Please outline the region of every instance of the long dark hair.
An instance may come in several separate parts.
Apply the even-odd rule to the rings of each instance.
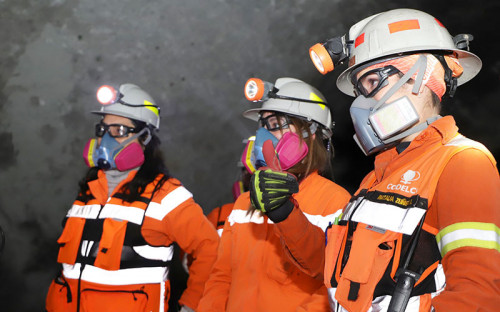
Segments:
[[[148,184],[155,180],[161,173],[162,176],[155,188],[155,190],[159,189],[171,176],[165,164],[163,155],[160,149],[160,140],[153,128],[140,121],[132,120],[135,126],[139,131],[146,127],[150,129],[151,138],[144,150],[145,159],[135,176],[131,181],[122,186],[120,192],[124,194],[123,200],[127,202],[132,202],[138,200]],[[86,175],[79,183],[79,191],[80,197],[83,201],[87,201],[93,197],[90,193],[88,182],[97,179],[99,168],[97,167],[93,167],[88,170]],[[148,136],[147,132],[138,139],[142,144]]]

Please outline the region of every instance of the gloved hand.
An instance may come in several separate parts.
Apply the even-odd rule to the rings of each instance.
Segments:
[[[265,213],[269,213],[285,204],[291,205],[290,211],[293,207],[293,205],[289,199],[291,195],[298,192],[299,188],[298,182],[295,176],[289,173],[274,171],[270,169],[263,170],[257,170],[252,176],[250,182],[250,197],[252,205],[257,209]]]

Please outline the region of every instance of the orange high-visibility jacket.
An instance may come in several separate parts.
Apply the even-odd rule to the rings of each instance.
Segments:
[[[367,175],[340,220],[327,231],[328,236],[325,259],[320,261],[314,256],[321,247],[312,244],[299,246],[287,239],[287,244],[293,244],[294,256],[298,263],[304,263],[310,274],[320,274],[313,265],[325,260],[324,283],[329,287],[332,311],[387,311],[395,283],[395,275],[399,266],[403,263],[413,232],[426,212],[425,219],[414,256],[409,268],[420,275],[413,291],[406,311],[430,311],[431,307],[438,311],[497,311],[500,304],[500,265],[499,229],[500,221],[500,181],[495,160],[484,146],[460,135],[452,117],[448,116],[437,120],[412,141],[409,147],[399,155],[395,148],[380,154],[375,159],[375,170]],[[288,219],[280,223],[283,233],[290,227],[300,226],[304,221],[299,217],[291,215]],[[317,235],[317,240],[321,240],[317,233],[309,231],[310,236]]]
[[[226,222],[219,247],[218,257],[206,286],[204,294],[197,311],[201,312],[215,311],[323,311],[328,308],[327,291],[321,280],[314,279],[304,273],[290,261],[282,246],[276,227],[267,217],[256,211],[251,215],[246,213],[250,205],[249,193],[247,191],[238,198],[232,211]],[[308,219],[308,223],[322,232],[328,225],[328,221],[345,206],[351,196],[344,189],[314,172],[307,177],[299,184],[299,192],[293,195],[300,209],[295,208]],[[302,232],[303,228],[295,228],[295,232]]]
[[[218,207],[214,208],[207,216],[207,218],[216,228],[219,235],[220,236],[222,235],[223,229],[228,216],[229,216],[234,206],[234,202],[230,203],[228,203]]]
[[[196,308],[203,292],[211,267],[215,260],[219,237],[213,227],[203,214],[202,210],[194,201],[190,192],[176,179],[170,178],[152,195],[160,176],[147,186],[140,199],[132,203],[123,201],[123,195],[117,192],[123,185],[133,179],[137,171],[132,171],[125,180],[118,185],[109,199],[105,173],[99,171],[98,179],[88,182],[92,199],[85,201],[80,195],[66,215],[65,227],[58,241],[60,246],[58,260],[62,265],[62,274],[52,284],[48,293],[46,305],[47,311],[77,311],[77,306],[80,302],[80,311],[168,311],[169,285],[168,279],[169,265],[173,255],[173,241],[194,257],[187,286],[179,302],[189,307]]]
[[[231,212],[234,206],[234,202],[228,203],[221,206],[215,208],[207,215],[207,219],[211,222],[216,229],[220,237],[222,234],[224,225],[227,218]],[[182,249],[179,253],[179,258],[181,259],[182,265],[185,271],[189,274],[189,268],[193,260],[191,255],[186,254]]]

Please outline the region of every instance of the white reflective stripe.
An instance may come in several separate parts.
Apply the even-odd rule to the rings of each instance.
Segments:
[[[438,290],[430,295],[433,297],[439,294],[444,288],[446,284],[446,279],[445,275],[444,270],[441,263],[439,263],[434,275],[435,287]]]
[[[97,204],[93,204],[95,205],[83,205],[85,206],[77,205],[73,205],[68,211],[66,217],[77,217],[89,219],[96,219],[98,215],[101,208],[101,206]]]
[[[482,150],[487,150],[487,148],[481,143],[470,139],[465,137],[462,135],[457,135],[457,136],[450,140],[445,146],[468,146],[476,148]]]
[[[100,284],[111,285],[126,285],[152,283],[161,283],[165,281],[167,276],[168,271],[168,267],[152,267],[138,268],[122,269],[114,271],[109,271],[90,265],[86,265],[83,270],[81,280]],[[80,274],[80,264],[78,263],[74,265],[63,264],[63,273],[66,278],[73,279],[78,279]]]
[[[342,210],[338,210],[338,211],[332,214],[325,216],[319,215],[315,215],[304,213],[305,217],[306,216],[310,223],[319,227],[320,227],[324,232],[331,222],[333,225],[335,218],[339,216],[342,212]]]
[[[159,220],[163,220],[164,217],[178,206],[188,199],[193,197],[192,193],[182,186],[179,186],[164,197],[160,203],[151,202],[148,207],[146,211],[146,216]]]
[[[377,297],[373,299],[372,304],[366,312],[387,312],[392,296],[388,295]],[[335,298],[336,288],[328,288],[328,296],[329,300],[330,308],[332,312],[347,312],[348,310],[337,304],[337,300]],[[405,312],[420,312],[420,296],[414,296],[409,298],[408,304]],[[432,292],[431,297],[433,297],[438,294]],[[337,310],[337,305],[339,306]]]
[[[223,232],[223,228],[219,229],[218,228],[217,232],[219,236],[220,237],[221,237]]]
[[[343,309],[340,305],[338,310],[337,308],[337,301],[335,298],[336,288],[333,288],[327,287],[330,310],[333,312],[339,312],[343,311]]]
[[[234,209],[230,214],[227,219],[231,226],[233,226],[235,222],[236,223],[250,223],[263,224],[264,222],[264,216],[258,211],[254,211],[253,213],[247,214],[247,210]],[[268,219],[268,223],[272,223],[272,221]]]
[[[140,208],[128,206],[124,206],[112,204],[106,204],[103,208],[99,216],[100,219],[108,218],[112,218],[122,220],[126,220],[133,223],[138,224],[142,224],[144,214],[144,210]]]
[[[387,311],[391,300],[393,296],[387,295],[383,296],[377,297],[372,301],[372,304],[370,308],[369,308],[367,312],[378,312]],[[407,308],[403,311],[408,312],[419,312],[420,310],[420,296],[414,296],[409,298]]]
[[[500,235],[493,230],[487,230],[468,228],[463,229],[458,229],[450,232],[444,235],[438,240],[438,244],[441,254],[444,255],[448,251],[457,248],[461,246],[469,246],[482,247],[488,245],[488,244],[484,242],[491,242],[495,245],[500,245]]]
[[[391,300],[392,296],[388,295],[373,298],[371,307],[366,312],[383,312],[387,311]],[[435,279],[437,292],[431,293],[431,298],[433,298],[439,294],[444,288],[445,284],[445,280],[444,271],[441,264],[439,264],[435,274]],[[348,312],[340,304],[338,309],[336,309],[337,305],[337,301],[335,298],[336,288],[328,288],[328,295],[330,306],[331,311],[336,312]],[[420,296],[414,296],[409,298],[408,305],[404,312],[420,312]]]
[[[387,295],[383,296],[377,297],[373,299],[371,307],[367,310],[371,312],[378,311],[387,311],[391,298],[391,297],[392,296]],[[405,312],[408,311],[410,311],[405,309]]]
[[[173,246],[167,247],[155,247],[147,245],[142,245],[144,246],[134,246],[133,249],[136,253],[145,258],[153,260],[157,260],[168,261],[172,259],[174,251]]]
[[[366,200],[364,200],[358,207],[352,218],[353,221],[360,222],[377,227],[390,230],[396,232],[411,235],[426,211],[423,209],[414,207],[405,209],[392,205],[377,203]]]
[[[160,285],[160,290],[159,307],[159,312],[164,312],[164,303],[166,298],[165,297],[165,284],[162,282]]]

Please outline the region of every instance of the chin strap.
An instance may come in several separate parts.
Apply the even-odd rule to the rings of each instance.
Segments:
[[[446,61],[444,55],[434,54],[434,58],[435,56],[439,61],[444,69],[445,73],[444,74],[444,79],[446,87],[445,96],[446,94],[449,98],[453,98],[457,88],[458,82],[456,77],[453,77],[453,73]]]
[[[438,115],[429,118],[425,121],[395,136],[383,141],[384,144],[388,144],[396,142],[410,135],[421,131],[425,129],[432,123],[437,120],[441,118],[443,116]]]

